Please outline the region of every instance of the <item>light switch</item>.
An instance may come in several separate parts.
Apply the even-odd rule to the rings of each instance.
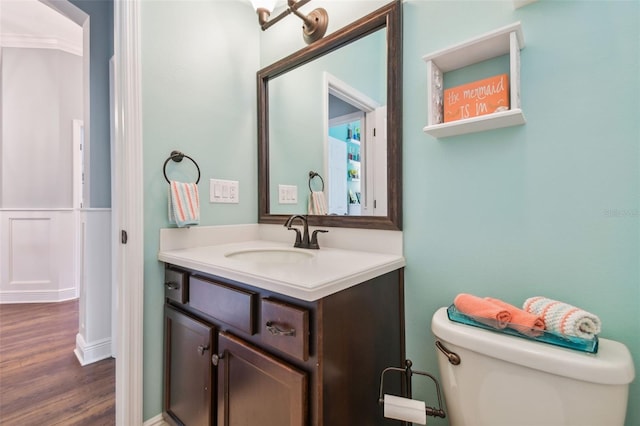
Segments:
[[[235,181],[218,179],[210,179],[210,203],[239,203],[239,182]]]
[[[278,187],[279,200],[279,204],[297,204],[297,185],[284,185],[280,184]]]
[[[229,197],[230,203],[239,203],[239,182],[237,181],[229,181]]]

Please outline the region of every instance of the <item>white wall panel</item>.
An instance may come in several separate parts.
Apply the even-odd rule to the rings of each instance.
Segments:
[[[75,212],[70,209],[61,209],[57,210],[0,210],[0,303],[52,302],[78,298],[78,284],[75,272],[75,260],[76,242],[74,226],[75,222]]]
[[[42,217],[40,218],[9,218],[9,285],[14,286],[47,288],[51,289],[58,284],[51,267],[51,217]]]
[[[80,287],[81,297],[79,307],[80,324],[76,342],[75,353],[81,364],[85,365],[111,356],[112,327],[111,318],[112,277],[111,260],[111,209],[81,209],[80,214],[80,223],[81,235],[79,244],[81,248]]]

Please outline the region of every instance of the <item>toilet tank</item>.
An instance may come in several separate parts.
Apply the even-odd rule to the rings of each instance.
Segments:
[[[599,339],[598,353],[591,354],[524,339],[450,321],[444,308],[440,308],[432,317],[432,333],[449,350],[460,356],[460,365],[452,365],[441,351],[436,349],[447,414],[451,426],[556,426],[574,425],[579,426],[624,425],[628,396],[628,389],[635,376],[632,358],[626,346],[613,340]]]

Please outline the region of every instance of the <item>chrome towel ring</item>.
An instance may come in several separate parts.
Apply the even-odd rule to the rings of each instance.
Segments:
[[[321,190],[323,193],[324,189],[324,181],[321,175],[314,171],[310,171],[309,174],[309,188],[312,193],[313,191],[312,187],[311,189],[311,184],[312,180],[316,177],[319,177],[321,181],[322,185]]]

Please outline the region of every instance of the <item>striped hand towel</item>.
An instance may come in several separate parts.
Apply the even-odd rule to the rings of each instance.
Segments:
[[[591,339],[601,331],[601,322],[598,316],[566,303],[539,296],[527,299],[524,303],[523,309],[540,317],[544,320],[547,330],[561,335],[572,336],[587,339]]]
[[[175,224],[179,227],[186,227],[199,224],[200,211],[199,210],[199,197],[198,188],[196,183],[187,183],[171,181],[169,188],[168,206],[169,208],[169,223]]]
[[[309,196],[308,207],[308,215],[327,215],[327,206],[324,194],[322,191],[312,191]]]

